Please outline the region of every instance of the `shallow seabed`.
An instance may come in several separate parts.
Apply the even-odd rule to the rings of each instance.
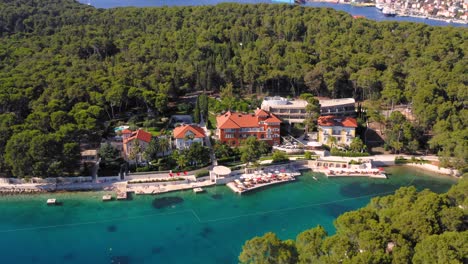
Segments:
[[[385,169],[392,174],[389,179],[348,178],[326,178],[318,174],[306,173],[295,182],[277,186],[240,196],[223,186],[208,188],[206,193],[195,195],[192,191],[178,192],[155,196],[135,196],[129,201],[101,202],[103,193],[95,192],[49,194],[30,196],[0,196],[0,251],[2,263],[235,263],[245,240],[269,231],[277,233],[281,239],[293,238],[302,231],[320,224],[330,233],[334,233],[333,220],[341,213],[363,207],[373,196],[389,194],[402,186],[414,185],[419,189],[428,188],[437,192],[446,192],[457,180],[449,177],[432,175],[412,168],[394,167]],[[60,206],[47,206],[45,202],[52,196],[64,204]],[[155,198],[175,197],[179,199],[164,199],[154,203]],[[317,182],[312,176],[319,177]]]

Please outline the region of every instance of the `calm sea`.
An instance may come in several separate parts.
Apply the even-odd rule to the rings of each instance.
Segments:
[[[293,238],[302,231],[320,224],[330,233],[334,233],[333,220],[342,213],[362,207],[374,196],[392,193],[401,186],[413,185],[420,189],[428,188],[437,192],[445,192],[457,181],[453,178],[431,175],[412,169],[394,167],[387,170],[391,174],[389,179],[347,178],[327,178],[318,175],[318,181],[314,180],[311,173],[305,173],[297,182],[276,186],[243,196],[236,195],[224,186],[208,188],[206,193],[195,195],[192,191],[178,192],[156,196],[135,196],[131,201],[113,201],[105,203],[101,201],[102,193],[87,192],[79,193],[61,193],[32,196],[0,196],[0,253],[1,263],[193,263],[235,263],[245,240],[272,230],[283,239]],[[178,201],[165,207],[154,206],[153,199],[169,197]],[[63,204],[59,206],[46,206],[45,201],[51,197],[57,198]]]
[[[224,2],[232,2],[248,4],[265,3],[272,3],[271,0],[213,0],[78,0],[79,2],[92,5],[99,8],[107,8],[129,6],[143,7],[152,6],[184,6],[207,5],[215,5]],[[344,11],[352,15],[356,15],[365,16],[366,18],[378,21],[401,21],[423,23],[434,26],[445,26],[468,27],[466,24],[450,23],[443,21],[411,17],[386,17],[374,7],[356,7],[345,4],[323,3],[317,2],[315,3],[307,3],[306,6],[315,7],[332,8],[337,10]]]

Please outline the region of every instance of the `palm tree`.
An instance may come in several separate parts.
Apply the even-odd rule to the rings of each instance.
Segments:
[[[158,144],[158,151],[160,152],[165,156],[166,154],[171,148],[169,139],[166,137],[159,137]]]
[[[136,139],[133,145],[130,153],[129,158],[133,160],[134,158],[137,168],[138,166],[139,155],[140,155],[142,151],[142,150],[138,139]]]
[[[179,156],[178,154],[177,161],[176,159],[177,164],[179,167],[181,169],[185,168],[188,162],[186,155],[182,154],[180,154]]]
[[[327,140],[327,144],[330,145],[331,149],[332,148],[337,144],[337,139],[334,137],[333,136],[329,136]]]

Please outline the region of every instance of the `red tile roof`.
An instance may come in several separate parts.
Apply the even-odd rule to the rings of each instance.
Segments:
[[[269,117],[263,122],[270,123],[281,123],[281,120],[277,117],[275,115],[271,114],[270,117]]]
[[[325,116],[322,116],[318,118],[318,125],[321,126],[335,126],[348,127],[352,127],[356,128],[357,126],[357,121],[355,118],[349,117],[326,116]]]
[[[152,136],[150,133],[140,129],[139,130],[132,132],[132,135],[124,140],[124,144],[128,142],[133,140],[134,139],[138,139],[148,143],[151,141]]]
[[[282,121],[274,115],[263,110],[257,110],[255,114],[245,114],[233,112],[229,111],[222,115],[217,116],[217,127],[220,129],[232,129],[254,127],[260,127],[259,122],[264,121],[267,123],[279,123]]]
[[[134,132],[128,129],[125,129],[121,131],[121,134],[130,134]]]
[[[202,128],[198,126],[188,125],[183,125],[176,127],[173,131],[173,137],[176,138],[184,138],[187,132],[189,132],[189,131],[193,133],[195,138],[204,138],[205,136],[205,132]]]
[[[257,109],[255,112],[255,115],[260,117],[265,116],[263,117],[268,117],[269,115],[270,114],[265,111],[261,109]]]

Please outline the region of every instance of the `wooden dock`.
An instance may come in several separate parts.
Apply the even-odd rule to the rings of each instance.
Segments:
[[[119,183],[117,186],[116,184],[117,189],[116,187],[117,196],[117,200],[126,200],[127,198],[127,184],[126,182],[124,183]]]

